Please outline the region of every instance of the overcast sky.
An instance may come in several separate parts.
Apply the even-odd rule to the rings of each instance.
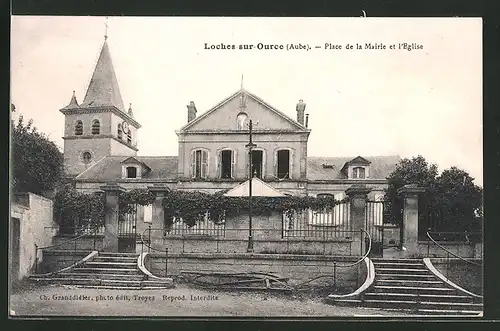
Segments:
[[[316,18],[172,18],[108,17],[108,42],[125,106],[132,103],[135,118],[143,125],[138,134],[139,155],[177,155],[177,137],[175,131],[187,122],[187,103],[195,101],[199,115],[239,89],[242,73],[244,77],[244,87],[291,117],[296,118],[295,105],[300,98],[307,103],[306,113],[310,114],[309,126],[312,130],[308,146],[308,156],[369,156],[397,154],[403,157],[422,155],[441,169],[457,166],[469,172],[482,186],[482,24],[480,19],[448,18],[444,19]],[[35,126],[62,147],[64,117],[58,110],[68,104],[75,89],[78,102],[82,102],[104,40],[105,17],[29,17],[13,16],[12,21],[12,101],[23,116],[34,119]],[[264,50],[204,50],[204,44],[259,44],[303,43],[313,47],[310,51]],[[387,50],[345,50],[347,44],[385,43]],[[404,42],[422,45],[420,50],[389,50],[390,45]],[[324,50],[325,43],[340,44],[343,50]]]

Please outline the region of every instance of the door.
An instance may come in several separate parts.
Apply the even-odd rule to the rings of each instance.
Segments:
[[[136,252],[137,230],[137,205],[135,204],[133,208],[132,212],[123,214],[119,216],[118,231],[118,252]]]
[[[16,281],[19,279],[20,267],[20,219],[11,217],[11,224],[10,239],[11,243],[10,252],[11,262],[10,266],[11,278],[12,281]]]
[[[368,243],[371,238],[371,247],[370,256],[377,257],[383,257],[384,228],[383,223],[383,215],[384,205],[383,201],[366,201],[365,220],[365,231],[370,235],[365,237],[365,254],[369,247]]]

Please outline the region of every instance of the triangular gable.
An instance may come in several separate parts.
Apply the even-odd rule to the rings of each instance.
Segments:
[[[151,170],[151,169],[148,165],[143,162],[139,160],[134,157],[128,157],[128,158],[124,160],[121,162],[119,163],[126,164],[135,164],[140,165],[147,169],[147,170]]]
[[[252,180],[252,196],[267,197],[284,197],[285,195],[262,181],[262,180],[254,177]],[[243,183],[232,189],[223,195],[230,197],[249,197],[249,179]]]
[[[308,130],[307,128],[294,120],[284,113],[278,110],[263,100],[252,93],[244,89],[241,89],[231,95],[206,112],[181,128],[180,131],[188,131],[209,116],[215,112],[220,109],[225,105],[237,98],[243,93],[265,108],[271,112],[276,115],[285,122],[289,124],[291,130],[298,130],[303,131]],[[234,117],[238,114],[238,111],[235,107]]]

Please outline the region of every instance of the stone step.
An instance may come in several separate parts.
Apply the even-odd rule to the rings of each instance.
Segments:
[[[388,268],[401,269],[399,268],[410,269],[423,269],[426,267],[425,266],[422,262],[417,260],[417,261],[411,263],[407,262],[402,263],[388,262],[374,262],[374,265],[376,269]]]
[[[138,287],[161,287],[174,285],[172,281],[153,281],[149,280],[139,281],[117,280],[102,280],[100,284],[96,284],[98,285],[113,286],[124,286],[131,287],[129,286]]]
[[[375,276],[377,280],[431,280],[437,280],[438,278],[431,274],[415,274],[393,273],[387,273],[376,271],[376,272]]]
[[[119,262],[99,261],[92,261],[90,262],[86,262],[84,266],[84,267],[99,268],[105,268],[109,267],[113,268],[123,268],[128,269],[132,268],[137,267],[137,262]]]
[[[126,279],[129,280],[143,280],[147,279],[147,276],[142,274],[120,274],[88,273],[82,272],[78,273],[74,272],[67,272],[63,273],[60,273],[55,276],[62,277],[73,277],[91,279],[102,279],[115,280],[113,279],[122,280]]]
[[[92,273],[113,274],[140,274],[140,270],[136,268],[132,269],[132,268],[127,269],[123,268],[97,268],[87,267],[83,267],[81,268],[75,268],[72,270],[73,272]]]
[[[428,315],[437,316],[444,316],[448,317],[453,316],[478,316],[484,312],[477,310],[470,310],[472,311],[464,310],[454,310],[432,309],[417,309],[419,310],[410,309],[386,308],[383,310],[394,312],[399,312],[407,314],[412,314],[412,317],[419,316],[430,316]],[[379,309],[377,308],[373,308],[367,307],[364,309]]]
[[[380,293],[365,293],[365,299],[376,300],[383,300],[387,299],[394,300],[399,300],[406,301],[404,300],[422,301],[420,302],[427,301],[454,302],[475,303],[475,298],[470,296],[457,295],[439,294],[438,295],[434,294],[407,293],[391,293],[384,292]]]
[[[393,273],[397,274],[401,273],[406,274],[414,274],[412,273],[419,274],[427,274],[431,275],[429,271],[423,267],[419,268],[379,268],[375,267],[376,274],[377,273]]]
[[[412,300],[364,300],[363,302],[365,306],[369,307],[380,308],[388,308],[411,309],[419,310],[424,309],[434,309],[455,310],[478,311],[482,310],[483,305],[474,303],[443,302],[431,301],[419,302]]]
[[[407,279],[403,280],[393,279],[375,279],[375,285],[386,286],[398,286],[421,287],[438,287],[443,284],[443,282],[439,280],[411,280]]]
[[[104,257],[102,256],[109,257],[109,256],[116,257],[133,257],[138,258],[140,254],[136,253],[127,253],[109,252],[99,252],[98,256]]]
[[[400,263],[410,263],[415,262],[417,261],[422,262],[422,259],[420,258],[400,258],[402,259],[396,258],[371,258],[372,262],[374,263],[381,262]]]
[[[369,293],[411,293],[428,294],[443,295],[455,293],[457,290],[449,288],[441,287],[421,287],[399,286],[389,286],[373,285],[373,292]]]
[[[133,256],[100,256],[100,255],[96,257],[91,261],[99,261],[120,262],[136,262],[138,258]]]

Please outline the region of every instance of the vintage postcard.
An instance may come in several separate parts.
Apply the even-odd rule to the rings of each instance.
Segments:
[[[324,317],[479,318],[483,312],[482,24],[481,18],[372,18],[363,13],[358,18],[113,17],[13,16],[11,38],[11,181],[9,269],[11,318],[63,316],[188,317]]]

